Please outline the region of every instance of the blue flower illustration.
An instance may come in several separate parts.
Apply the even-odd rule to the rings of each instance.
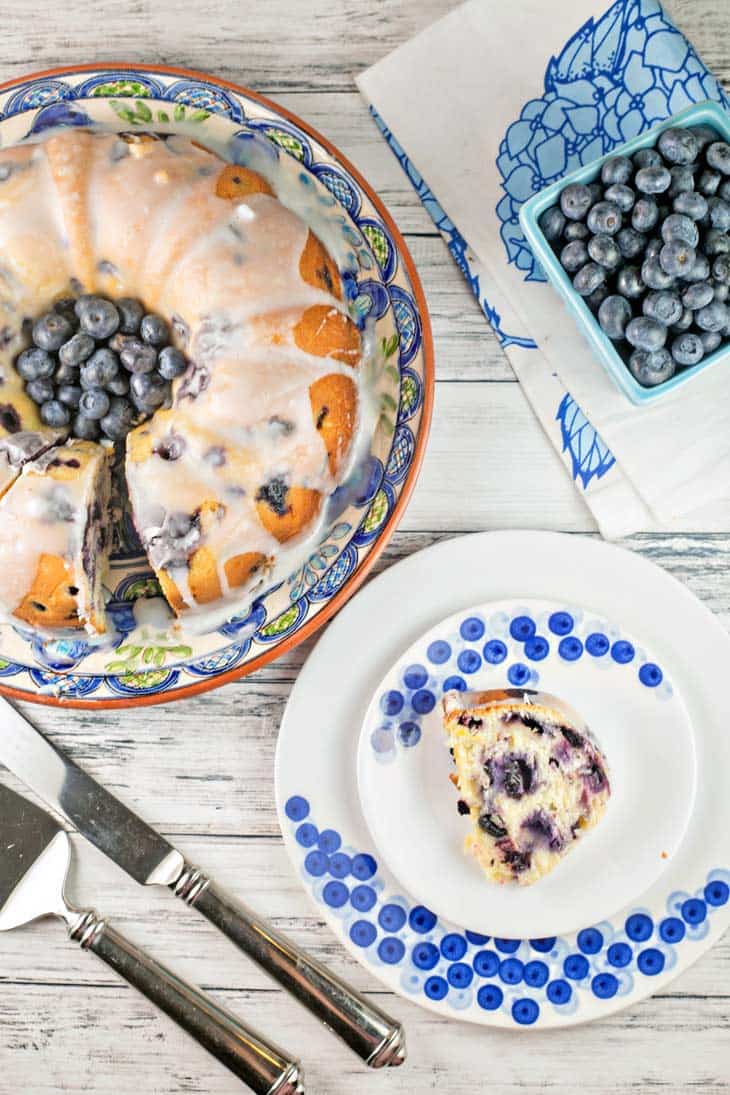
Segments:
[[[527,244],[519,224],[519,210],[524,201],[570,171],[588,163],[691,104],[709,99],[728,103],[717,82],[700,61],[685,38],[665,16],[657,0],[617,0],[599,20],[589,19],[571,38],[557,58],[553,57],[546,68],[544,95],[527,103],[501,142],[497,164],[505,193],[496,207],[508,260],[524,273],[526,281],[545,281],[545,276]]]

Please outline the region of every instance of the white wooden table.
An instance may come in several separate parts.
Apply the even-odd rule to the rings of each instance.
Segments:
[[[78,876],[72,896],[105,911],[127,933],[303,1058],[311,1094],[330,1095],[508,1092],[729,1092],[730,1084],[730,937],[718,945],[665,992],[603,1023],[556,1033],[506,1033],[442,1020],[388,993],[338,946],[299,885],[282,845],[273,800],[273,760],[277,728],[292,683],[309,650],[306,646],[241,682],[183,703],[106,715],[29,708],[30,715],[65,749],[223,883],[404,1021],[411,1056],[405,1069],[372,1075],[199,918],[167,895],[139,889],[91,847],[76,840]],[[438,387],[431,440],[417,491],[380,567],[437,540],[465,531],[504,527],[542,527],[595,536],[593,521],[538,426],[474,300],[355,90],[352,76],[452,7],[452,0],[265,0],[243,3],[239,0],[78,0],[61,6],[18,0],[3,8],[0,41],[0,81],[61,63],[102,59],[156,61],[211,71],[272,96],[326,134],[353,160],[385,200],[412,249],[430,305],[436,344]],[[238,1083],[92,957],[80,954],[50,922],[0,939],[0,1095],[49,1095],[53,1092],[117,1095],[238,1092]],[[675,573],[730,625],[730,537],[697,533],[688,536],[637,536],[626,543]],[[718,76],[730,80],[730,3],[726,0],[665,0],[667,8]],[[458,472],[465,463],[478,471],[467,484]]]

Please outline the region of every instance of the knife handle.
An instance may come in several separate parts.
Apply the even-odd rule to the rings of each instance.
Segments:
[[[243,1026],[235,1016],[194,987],[188,984],[125,938],[91,909],[80,913],[69,928],[69,937],[86,950],[90,950],[173,1020],[258,1095],[304,1095],[302,1073],[299,1065],[278,1048],[250,1029]]]
[[[176,894],[197,910],[339,1037],[372,1068],[403,1064],[406,1054],[404,1032],[399,1023],[357,993],[320,963],[310,958],[241,903],[232,898],[196,868],[186,864],[180,877],[171,887]]]

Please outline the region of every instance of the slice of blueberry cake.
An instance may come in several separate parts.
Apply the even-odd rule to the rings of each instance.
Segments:
[[[593,737],[577,715],[563,701],[544,693],[508,689],[470,693],[453,691],[446,694],[443,701],[444,724],[456,770],[452,778],[459,792],[458,812],[470,815],[474,827],[465,839],[465,850],[476,858],[490,880],[528,885],[551,871],[584,831],[594,827],[603,815],[610,795],[606,761]]]

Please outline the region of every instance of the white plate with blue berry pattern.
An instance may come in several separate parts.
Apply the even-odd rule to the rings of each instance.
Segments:
[[[282,721],[276,764],[277,803],[285,841],[304,886],[342,943],[390,989],[444,1016],[504,1027],[552,1027],[593,1020],[640,1001],[675,977],[718,939],[730,920],[730,742],[718,698],[730,656],[730,638],[715,617],[682,585],[642,557],[601,542],[554,533],[496,532],[455,538],[407,558],[371,582],[332,623],[301,672]],[[558,692],[586,717],[607,753],[614,798],[598,829],[584,837],[546,880],[503,894],[476,872],[468,901],[445,904],[449,870],[471,873],[470,860],[459,861],[462,834],[444,744],[428,753],[433,715],[448,677],[497,686],[539,687]],[[427,840],[437,840],[427,886],[408,859],[423,844],[416,829],[430,824]],[[566,919],[558,894],[564,888],[585,918]],[[412,790],[420,781],[439,806],[427,814]],[[626,745],[625,721],[644,743]],[[547,896],[541,920],[537,896],[544,884]],[[634,870],[637,847],[644,858],[644,870]],[[400,809],[393,791],[408,790]],[[637,826],[633,843],[626,827]]]

